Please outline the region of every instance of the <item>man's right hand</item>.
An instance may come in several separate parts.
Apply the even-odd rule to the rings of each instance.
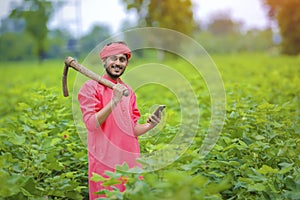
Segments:
[[[116,84],[113,88],[113,101],[116,103],[120,102],[122,99],[124,91],[128,90],[127,89],[124,85],[117,83],[119,84]]]
[[[115,106],[122,100],[123,94],[124,91],[128,89],[123,85],[121,84],[116,84],[113,88],[113,97],[110,103],[106,104],[101,110],[97,112],[95,116],[96,118],[97,127],[99,127],[107,118],[111,113]]]

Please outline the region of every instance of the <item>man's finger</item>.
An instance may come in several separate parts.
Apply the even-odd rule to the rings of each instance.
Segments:
[[[151,123],[158,124],[160,122],[160,118],[156,117],[158,116],[152,115],[149,117],[149,122]]]

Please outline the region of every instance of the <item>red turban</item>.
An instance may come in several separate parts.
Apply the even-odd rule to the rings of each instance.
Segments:
[[[128,59],[131,57],[131,52],[129,48],[126,44],[122,43],[112,43],[108,45],[107,45],[101,50],[100,54],[100,58],[102,59],[113,55],[122,54],[126,54]]]

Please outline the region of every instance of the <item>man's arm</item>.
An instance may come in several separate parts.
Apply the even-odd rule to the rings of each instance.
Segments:
[[[124,86],[120,84],[117,84],[113,89],[113,97],[109,103],[105,105],[102,109],[95,114],[95,118],[97,126],[98,127],[105,121],[112,112],[113,110],[116,106],[121,100],[122,99],[124,90],[126,90],[128,89]]]
[[[109,102],[109,103],[105,105],[102,109],[95,114],[95,118],[97,126],[98,127],[106,120],[111,113],[114,108],[117,104],[118,102],[113,99]]]

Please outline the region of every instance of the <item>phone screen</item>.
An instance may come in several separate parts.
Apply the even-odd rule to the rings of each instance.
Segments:
[[[158,118],[159,116],[159,112],[162,111],[163,111],[163,109],[167,106],[164,105],[160,105],[156,110],[154,113]]]

